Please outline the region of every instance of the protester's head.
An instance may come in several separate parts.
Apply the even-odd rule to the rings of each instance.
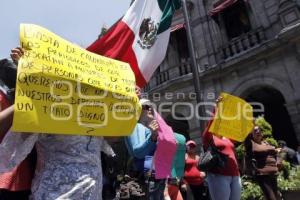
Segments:
[[[10,89],[15,88],[16,82],[17,72],[17,68],[15,64],[11,61],[7,59],[3,59],[1,60],[0,61],[0,80]]]
[[[262,141],[263,137],[261,130],[259,126],[255,126],[252,133],[252,138],[255,142],[260,143]]]
[[[196,146],[197,146],[195,142],[196,141],[190,140],[186,142],[186,145],[187,153],[192,154],[194,154],[196,151]]]
[[[150,100],[146,99],[140,99],[140,102],[142,106],[142,110],[141,115],[139,121],[141,123],[145,125],[146,127],[149,123],[149,122],[153,120],[154,119],[154,115],[152,106]]]
[[[136,85],[135,88],[136,95],[137,95],[140,100],[141,98],[141,94],[142,96],[141,92],[141,88],[140,87]]]
[[[287,145],[285,141],[281,140],[279,140],[278,143],[279,147],[282,148],[286,147]]]

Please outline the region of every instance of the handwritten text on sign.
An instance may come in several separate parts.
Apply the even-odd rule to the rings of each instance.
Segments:
[[[97,136],[116,136],[129,135],[133,129],[137,121],[141,108],[138,102],[138,98],[135,93],[135,77],[129,65],[125,63],[100,56],[89,52],[63,39],[51,32],[39,26],[28,24],[21,24],[20,31],[21,46],[26,50],[25,54],[20,61],[18,67],[18,73],[16,91],[13,131],[61,134],[94,135]]]
[[[209,131],[216,134],[232,139],[236,141],[242,142],[252,130],[254,125],[253,122],[253,109],[251,105],[244,101],[244,100],[226,93],[221,93],[222,100],[218,103],[216,112],[215,117],[210,127]]]

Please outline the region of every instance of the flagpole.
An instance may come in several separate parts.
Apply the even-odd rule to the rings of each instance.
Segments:
[[[196,100],[198,105],[203,101],[202,94],[201,96],[202,91],[200,83],[199,72],[196,59],[192,34],[189,17],[186,0],[181,0],[182,2],[183,12],[185,21],[187,36],[188,45],[189,53],[191,58],[191,62],[193,73],[193,77],[194,85],[196,96]],[[198,114],[198,116],[203,116],[204,118],[204,112],[203,105],[201,106],[199,106],[199,110],[197,110]],[[203,131],[204,131],[204,123],[200,118],[200,130]]]

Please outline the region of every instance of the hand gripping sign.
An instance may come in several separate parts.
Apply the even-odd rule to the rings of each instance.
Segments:
[[[226,93],[221,93],[221,101],[217,105],[216,113],[213,121],[209,129],[210,132],[215,134],[220,135],[239,142],[243,142],[247,136],[252,130],[254,125],[253,122],[253,109],[251,105],[242,99],[235,96],[230,95]]]
[[[25,54],[19,62],[17,79],[15,103],[15,110],[13,124],[13,130],[19,132],[25,132],[80,135],[107,136],[122,136],[129,135],[132,131],[139,117],[141,109],[138,98],[135,93],[135,78],[129,64],[94,54],[87,51],[63,39],[51,32],[39,26],[30,24],[21,24],[20,29],[20,39],[21,45],[25,50]]]

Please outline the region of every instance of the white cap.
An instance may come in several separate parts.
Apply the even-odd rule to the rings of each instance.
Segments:
[[[143,98],[141,99],[140,100],[140,104],[143,105],[151,105],[151,101],[147,99]]]

